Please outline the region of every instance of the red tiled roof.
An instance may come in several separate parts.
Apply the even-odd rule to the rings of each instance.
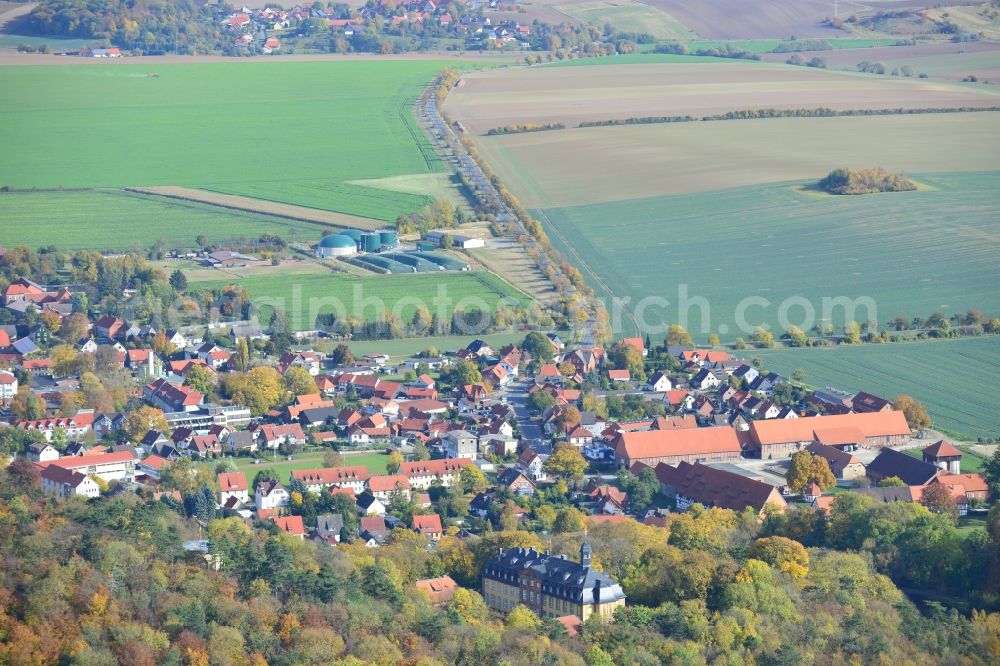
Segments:
[[[961,457],[963,454],[951,444],[944,440],[940,440],[927,447],[922,451],[925,457],[929,456],[937,458],[940,457]]]
[[[370,491],[375,492],[390,492],[396,490],[397,486],[403,489],[409,489],[410,486],[408,477],[401,475],[380,475],[369,477],[367,484]]]
[[[141,461],[140,464],[146,467],[157,470],[161,469],[164,465],[169,464],[170,461],[160,456],[154,454],[148,456]]]
[[[224,472],[217,475],[220,491],[225,492],[235,492],[248,490],[248,485],[246,477],[243,472]]]
[[[157,396],[167,402],[177,405],[188,406],[197,405],[201,403],[204,397],[200,392],[194,390],[189,387],[172,384],[163,377],[147,385],[152,395]]]
[[[446,575],[438,578],[419,580],[414,583],[414,587],[427,593],[431,602],[436,604],[449,602],[453,597],[455,592],[459,586],[450,576]]]
[[[441,520],[439,514],[430,514],[426,515],[412,515],[412,525],[413,529],[418,530],[422,533],[441,533],[443,530]]]
[[[301,516],[289,516],[285,517],[277,517],[272,519],[281,529],[287,533],[297,536],[303,536],[305,532],[303,521]]]
[[[292,471],[292,477],[308,485],[331,485],[349,482],[366,482],[371,476],[366,466],[346,466],[344,467],[297,470]]]
[[[983,475],[976,473],[968,473],[964,474],[944,474],[937,476],[936,482],[947,485],[959,485],[963,486],[966,492],[988,492],[988,485]]]
[[[640,338],[626,338],[621,341],[623,345],[631,347],[641,352],[645,350],[644,341]]]
[[[38,464],[45,466],[55,466],[70,469],[77,469],[94,465],[101,465],[118,463],[137,459],[135,455],[132,451],[127,451],[79,456],[69,456]]]
[[[709,427],[707,428],[692,428],[630,432],[622,432],[616,440],[616,454],[621,457],[626,457],[634,460],[648,458],[719,453],[738,453],[742,450],[734,429],[729,427]]]
[[[471,460],[464,458],[451,458],[434,460],[405,462],[400,465],[399,473],[410,478],[417,476],[439,476],[460,470],[468,465],[472,464]]]
[[[756,420],[751,424],[750,431],[753,441],[758,445],[764,445],[812,441],[817,430],[827,430],[843,427],[853,427],[859,429],[865,437],[885,436],[911,434],[902,411],[884,412],[807,417],[792,419]]]

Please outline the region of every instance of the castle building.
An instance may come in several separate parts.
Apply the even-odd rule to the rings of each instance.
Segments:
[[[554,617],[574,616],[583,621],[595,613],[608,620],[618,607],[624,606],[625,596],[621,586],[604,573],[598,571],[591,566],[592,547],[586,542],[581,547],[579,564],[567,559],[565,555],[552,555],[529,548],[520,547],[504,551],[487,563],[483,572],[483,596],[488,606],[502,612],[508,612],[520,605],[524,605],[541,617]]]

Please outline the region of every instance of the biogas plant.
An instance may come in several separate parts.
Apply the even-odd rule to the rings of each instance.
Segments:
[[[418,247],[400,245],[396,231],[391,229],[371,232],[366,232],[354,229],[347,229],[337,233],[323,236],[315,247],[317,256],[323,258],[334,258],[346,261],[377,272],[388,273],[411,273],[445,271],[465,271],[470,269],[469,264],[451,256],[440,253],[432,252],[422,244]]]
[[[362,252],[378,252],[382,250],[394,248],[398,244],[396,231],[391,229],[372,232],[365,232],[354,229],[347,229],[338,233],[324,236],[317,245],[317,254],[322,257],[337,257],[352,256]]]

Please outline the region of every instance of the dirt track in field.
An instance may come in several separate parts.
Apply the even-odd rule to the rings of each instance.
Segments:
[[[385,222],[361,217],[241,196],[216,193],[203,190],[172,186],[127,188],[128,191],[189,201],[241,211],[267,215],[311,223],[324,226],[333,226],[341,228],[357,228],[363,230],[373,230],[387,227]]]
[[[603,65],[568,67],[509,68],[465,74],[446,100],[445,111],[474,134],[481,134],[494,127],[516,123],[563,123],[572,128],[581,122],[636,117],[688,115],[702,116],[755,108],[806,108],[829,107],[837,110],[946,107],[990,107],[1000,105],[1000,90],[991,86],[962,86],[925,79],[908,79],[841,73],[767,63],[729,62]]]

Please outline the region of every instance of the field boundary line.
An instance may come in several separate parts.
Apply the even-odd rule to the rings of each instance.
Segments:
[[[626,307],[624,302],[596,271],[592,269],[575,247],[569,241],[548,217],[543,210],[538,210],[534,213],[545,222],[548,233],[555,235],[569,252],[577,260],[577,266],[585,270],[620,308],[630,321],[636,334],[641,335],[639,324],[631,310]]]
[[[274,201],[191,188],[182,188],[185,192],[167,192],[156,188],[126,187],[122,191],[146,196],[157,197],[196,203],[208,206],[249,213],[269,217],[303,222],[319,226],[346,229],[356,226],[366,230],[386,227],[389,223],[369,218],[358,217],[356,224],[348,224],[347,220],[323,219],[324,214],[333,215],[348,215],[334,211],[325,211]],[[304,211],[300,214],[294,214],[290,211],[270,210],[266,208],[256,208],[251,205],[254,201]],[[213,197],[226,197],[230,201],[213,200]],[[205,192],[206,197],[199,197],[195,192]],[[307,213],[313,210],[317,213],[313,217]],[[242,200],[247,203],[238,203]]]

